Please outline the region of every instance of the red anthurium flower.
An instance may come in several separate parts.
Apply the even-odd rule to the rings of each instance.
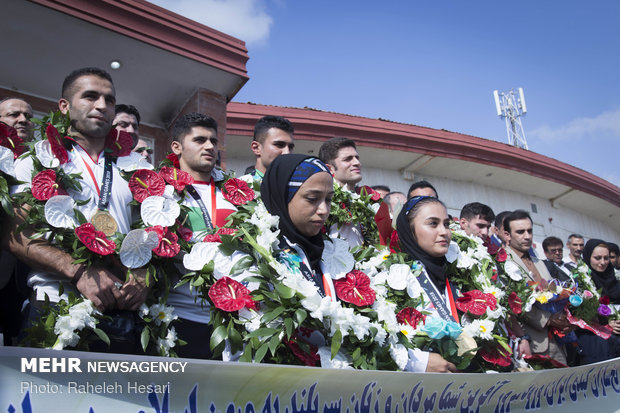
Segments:
[[[178,225],[177,230],[178,235],[185,241],[188,242],[192,239],[193,235],[193,234],[192,230],[186,227],[182,226],[180,221],[176,219],[176,224]]]
[[[105,151],[114,157],[120,157],[129,155],[134,145],[133,139],[129,133],[125,131],[121,131],[116,129],[117,128],[112,128],[106,138],[105,147]]]
[[[498,250],[496,257],[497,262],[501,263],[505,262],[507,258],[507,253],[506,251],[503,247]]]
[[[79,226],[75,229],[75,233],[82,243],[90,250],[100,255],[105,255],[114,254],[117,245],[112,241],[108,239],[104,233],[96,230],[92,223],[86,223]]]
[[[296,357],[307,366],[315,367],[320,359],[320,357],[317,353],[318,347],[312,344],[308,344],[310,352],[305,352],[297,342],[297,338],[292,336],[291,340],[284,338],[283,339],[284,344],[286,344]]]
[[[492,242],[491,241],[490,237],[487,236],[485,241],[484,244],[487,248],[487,250],[490,255],[494,255],[498,252],[500,247]]]
[[[498,366],[507,367],[511,365],[510,353],[502,347],[498,346],[491,349],[484,348],[480,349],[479,353],[484,360],[488,362]]]
[[[390,252],[395,253],[400,252],[401,250],[399,244],[399,239],[397,231],[393,231],[390,237],[389,243],[390,251]]]
[[[60,164],[68,162],[69,158],[68,153],[63,143],[64,138],[60,134],[58,130],[51,124],[48,123],[46,129],[46,133],[51,150],[55,157],[59,160]]]
[[[171,163],[172,161],[173,167],[174,167],[178,169],[182,168],[180,166],[179,160],[177,155],[173,153],[171,153],[166,156],[166,157]]]
[[[480,316],[486,313],[487,308],[491,308],[491,310],[495,310],[497,307],[497,299],[491,294],[487,294],[477,290],[474,290],[463,293],[462,297],[457,298],[456,302],[456,306],[460,311],[469,313]]]
[[[360,195],[371,195],[371,200],[374,201],[379,201],[381,198],[381,194],[376,191],[369,186],[365,185],[360,188]]]
[[[599,298],[599,303],[604,305],[608,305],[610,304],[610,300],[609,296],[604,295]]]
[[[135,199],[140,203],[150,196],[161,196],[165,190],[165,182],[156,172],[145,169],[138,169],[132,176],[129,181],[128,185]]]
[[[209,234],[204,237],[203,242],[216,242],[220,243],[222,242],[221,238],[219,234]]]
[[[152,250],[157,255],[161,257],[166,257],[168,258],[176,256],[180,250],[180,246],[177,241],[178,241],[178,236],[174,233],[171,232],[169,228],[165,228],[161,226],[155,226],[144,229],[149,232],[157,232],[159,239],[159,243],[157,247]]]
[[[415,309],[411,307],[406,307],[399,312],[396,316],[397,321],[401,324],[408,324],[414,328],[416,328],[420,321],[424,322],[426,317],[425,315]]]
[[[223,277],[213,284],[208,293],[209,297],[216,307],[224,311],[230,312],[237,311],[245,307],[251,308],[255,308],[257,303],[253,300],[248,289],[242,284],[229,277]]]
[[[237,229],[228,227],[220,227],[216,232],[217,234],[230,235],[234,235],[237,231]]]
[[[522,301],[519,297],[516,292],[512,292],[509,296],[508,298],[508,302],[512,312],[515,314],[521,314],[522,310]]]
[[[364,272],[357,270],[353,270],[346,275],[346,278],[338,280],[334,280],[334,286],[338,297],[343,301],[351,303],[360,306],[372,305],[376,298],[376,294],[370,287],[370,279]]]
[[[18,157],[24,152],[25,148],[23,144],[23,140],[18,136],[16,129],[0,121],[0,146],[4,146],[12,151],[14,155],[14,160]]]
[[[68,193],[56,183],[56,174],[52,169],[47,169],[40,172],[33,178],[31,191],[33,196],[38,200],[45,201],[56,195],[65,195]]]
[[[230,202],[235,205],[243,205],[255,198],[255,194],[253,190],[248,185],[245,181],[235,178],[231,178],[226,181],[224,185],[224,189],[223,194],[224,198]]]
[[[159,175],[163,178],[166,183],[170,184],[178,191],[182,191],[186,186],[194,183],[193,177],[188,173],[179,169],[173,167],[169,167],[165,166],[160,170]]]

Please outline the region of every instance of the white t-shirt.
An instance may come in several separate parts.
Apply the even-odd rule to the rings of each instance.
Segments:
[[[190,289],[189,282],[171,290],[168,296],[167,304],[173,306],[176,312],[180,318],[206,324],[210,321],[209,306],[207,301],[202,305],[195,289]],[[189,220],[190,224],[190,228],[193,232],[192,242],[199,242],[203,240],[207,232],[202,213],[198,204],[189,193],[183,201],[183,204],[191,208]],[[216,187],[216,204],[217,214],[215,226],[221,226],[225,223],[227,216],[236,211],[236,207],[224,198],[220,190]],[[211,215],[212,189],[210,183],[195,183],[193,186],[201,197],[202,201]],[[218,175],[213,174],[216,180]]]
[[[101,184],[103,178],[105,163],[104,152],[100,153],[96,161],[92,159],[78,144],[72,150],[68,151],[69,161],[61,167],[67,173],[80,174],[79,182],[82,187],[82,191],[66,190],[74,200],[88,200],[85,205],[76,208],[84,214],[88,221],[98,209],[99,196],[97,189]],[[35,292],[37,300],[44,300],[45,294],[49,296],[50,302],[57,302],[62,298],[68,300],[68,292],[80,294],[67,278],[59,274],[37,270],[32,270],[28,277],[28,286],[32,287]],[[115,219],[118,224],[118,231],[125,234],[129,231],[132,220],[131,207],[127,205],[133,198],[126,181],[121,175],[117,166],[113,163],[112,191],[108,208],[110,213]],[[30,188],[34,169],[32,157],[16,160],[15,167],[17,179],[27,183],[11,187],[11,194],[18,193]],[[85,165],[89,165],[97,181],[96,186]],[[64,293],[62,297],[58,295],[60,281],[63,281]]]

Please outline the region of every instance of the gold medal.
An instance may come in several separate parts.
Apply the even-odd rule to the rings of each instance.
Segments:
[[[91,222],[97,230],[103,232],[106,236],[110,237],[116,233],[118,229],[118,225],[116,221],[110,213],[106,211],[102,210],[98,210],[91,218]]]

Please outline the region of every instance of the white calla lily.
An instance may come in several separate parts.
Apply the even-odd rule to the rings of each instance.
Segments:
[[[354,257],[349,251],[349,245],[346,241],[336,238],[332,238],[331,242],[327,241],[325,242],[322,256],[322,260],[327,269],[327,273],[331,274],[332,279],[339,279],[345,277],[347,273],[354,269],[355,262]]]
[[[448,251],[445,256],[447,261],[450,263],[452,263],[458,259],[460,254],[460,250],[459,246],[456,242],[452,241],[451,241],[449,246]]]
[[[136,229],[129,232],[123,240],[119,254],[122,264],[129,268],[140,268],[149,262],[152,256],[152,249],[156,247],[159,243],[159,239],[157,233],[153,231],[148,232],[142,229]]]
[[[216,242],[200,242],[193,245],[191,251],[183,257],[183,263],[186,269],[190,271],[200,271],[207,264],[214,259],[219,248],[220,243]]]
[[[160,226],[167,227],[173,225],[180,212],[180,208],[177,202],[174,201],[161,196],[150,196],[143,201],[141,207],[141,217],[144,223],[149,226],[162,225]]]
[[[35,143],[35,152],[36,156],[41,163],[43,167],[48,168],[55,168],[60,165],[60,161],[54,156],[50,146],[49,141],[45,140],[40,140]]]
[[[125,172],[129,172],[134,171],[140,169],[147,169],[151,170],[155,167],[147,161],[143,156],[135,152],[131,152],[129,155],[118,158],[116,164],[118,168]]]
[[[408,265],[404,264],[393,264],[390,268],[387,277],[387,282],[389,286],[393,289],[398,290],[404,290],[407,286],[407,280],[410,275],[410,269]]]
[[[74,209],[76,205],[75,201],[69,195],[57,195],[50,198],[46,203],[44,208],[45,218],[48,223],[54,227],[59,228],[64,228],[69,229],[77,227],[78,224]]]
[[[0,171],[1,171],[10,176],[15,176],[14,159],[14,155],[12,151],[6,147],[0,146]]]

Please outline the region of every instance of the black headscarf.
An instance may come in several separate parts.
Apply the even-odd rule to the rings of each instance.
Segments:
[[[605,241],[598,239],[590,239],[585,245],[582,256],[584,261],[591,271],[591,277],[598,289],[602,289],[602,294],[609,296],[613,303],[620,303],[620,287],[614,273],[613,265],[610,263],[604,271],[600,272],[593,269],[591,265],[591,259],[593,251],[596,247],[602,244],[607,245]]]
[[[277,157],[271,164],[265,173],[261,186],[261,196],[266,208],[269,213],[280,217],[279,225],[280,231],[280,235],[286,236],[288,240],[299,245],[305,253],[313,270],[320,274],[320,262],[324,246],[322,233],[320,233],[312,237],[307,237],[299,232],[293,223],[289,215],[288,209],[289,197],[289,183],[293,174],[299,165],[306,159],[313,159],[313,162],[320,161],[316,158],[301,154],[285,154]],[[307,175],[305,179],[309,178],[312,175]],[[312,174],[315,172],[308,172]]]
[[[442,291],[446,284],[446,275],[447,261],[445,256],[437,257],[433,257],[423,250],[415,240],[409,222],[409,213],[418,202],[425,199],[435,199],[437,198],[426,196],[417,196],[408,200],[398,216],[396,222],[398,237],[403,248],[410,258],[421,261],[425,267],[430,278],[437,287]]]

